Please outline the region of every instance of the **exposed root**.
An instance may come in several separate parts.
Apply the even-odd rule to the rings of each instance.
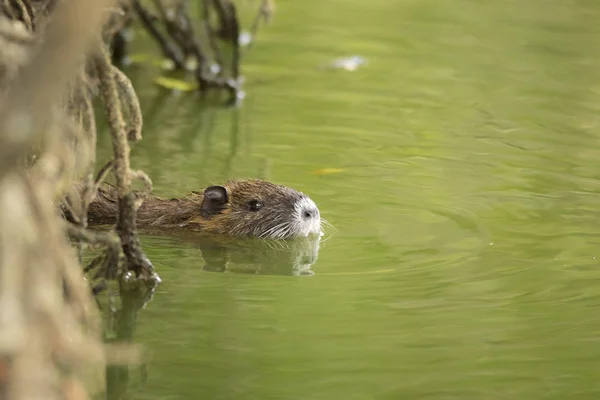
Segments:
[[[104,104],[112,140],[114,159],[114,168],[113,172],[115,177],[119,203],[119,212],[116,227],[125,257],[127,270],[135,272],[136,277],[147,282],[152,286],[158,282],[152,264],[143,251],[136,230],[136,208],[135,196],[132,189],[132,180],[133,174],[130,169],[129,158],[130,149],[126,129],[126,125],[122,113],[121,99],[119,95],[117,82],[121,81],[121,87],[130,87],[129,81],[124,75],[117,73],[119,78],[115,80],[115,69],[111,63],[108,53],[103,49],[94,56],[94,63],[99,80],[101,97]],[[135,138],[141,137],[141,115],[137,101],[129,99],[129,110],[134,109],[135,119],[129,122],[133,125],[132,131],[136,132]],[[146,181],[150,184],[149,178],[145,177]],[[139,126],[134,126],[136,121]]]
[[[155,40],[161,49],[164,56],[172,61],[175,68],[181,70],[189,68],[193,68],[196,79],[199,85],[199,90],[203,93],[210,89],[226,89],[229,93],[229,102],[233,104],[240,96],[240,75],[241,55],[239,39],[240,31],[240,25],[234,1],[229,0],[201,0],[202,20],[203,30],[206,35],[212,54],[201,46],[196,34],[193,23],[187,8],[188,2],[184,1],[171,2],[168,6],[163,0],[153,0],[152,3],[156,12],[156,16],[139,0],[132,0],[132,9],[144,27]],[[231,65],[226,68],[223,56],[218,41],[223,40],[230,44],[232,50]],[[273,11],[273,1],[262,1],[258,15],[266,19]],[[219,25],[216,29],[211,26],[211,18],[212,14],[216,15]],[[252,29],[254,35],[258,27],[258,16]],[[225,74],[229,68],[230,76]]]
[[[23,0],[2,2],[4,11],[18,20],[9,22],[0,17],[0,86],[2,90],[0,108],[0,335],[0,368],[3,372],[0,382],[0,397],[8,399],[33,398],[60,399],[102,390],[104,353],[100,340],[101,329],[99,314],[74,253],[68,241],[54,205],[60,202],[78,167],[87,164],[89,153],[81,144],[85,142],[74,120],[65,114],[69,108],[64,96],[68,85],[80,69],[85,53],[101,28],[104,12],[110,1],[83,2],[64,0],[54,7],[50,22],[36,16],[36,10],[48,10]],[[45,40],[40,40],[31,32],[35,29]]]
[[[142,127],[143,125],[141,108],[137,96],[129,79],[117,68],[113,66],[112,69],[113,76],[118,86],[121,96],[119,97],[125,104],[129,114],[129,125],[126,129],[128,141],[136,142],[142,139]]]
[[[130,144],[141,140],[143,123],[139,101],[129,79],[111,63],[113,59],[122,59],[127,52],[123,31],[136,16],[177,69],[183,69],[191,65],[202,93],[212,88],[227,89],[233,102],[239,97],[240,54],[239,41],[240,27],[234,4],[229,0],[202,0],[204,26],[209,39],[210,49],[201,48],[185,1],[166,2],[155,0],[151,2],[155,15],[137,0],[120,3],[116,0],[0,0],[0,29],[0,339],[0,398],[81,399],[104,387],[102,372],[108,356],[100,341],[100,317],[92,296],[108,288],[110,280],[119,280],[121,296],[131,308],[127,321],[135,321],[136,312],[150,299],[160,279],[142,249],[136,230],[136,212],[144,196],[135,196],[132,190],[133,180],[141,180],[148,194],[153,184],[143,171],[132,170],[129,162]],[[110,174],[114,177],[118,203],[115,231],[95,232],[88,230],[88,210],[97,195],[99,187]],[[112,142],[113,156],[95,175],[97,130],[93,101],[97,93],[103,102]],[[233,53],[230,78],[226,76],[218,40],[224,40],[231,45]],[[85,246],[102,251],[84,267],[81,260]],[[217,15],[219,28],[211,28],[210,17]],[[112,58],[103,44],[111,43]],[[57,204],[66,218],[60,220]],[[268,2],[264,1],[261,7],[263,16]],[[75,243],[76,254],[68,239]]]

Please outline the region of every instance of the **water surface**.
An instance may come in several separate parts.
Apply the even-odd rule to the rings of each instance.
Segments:
[[[600,156],[600,3],[589,1],[412,1],[311,0],[302,2],[280,1],[274,24],[263,30],[243,64],[247,97],[239,110],[204,108],[189,95],[174,96],[151,83],[158,71],[150,68],[129,68],[145,112],[144,139],[132,152],[132,165],[150,174],[156,195],[174,196],[231,178],[256,177],[282,183],[308,193],[337,230],[321,246],[310,276],[205,271],[201,249],[192,241],[170,236],[145,235],[142,240],[164,283],[139,317],[135,339],[149,348],[148,383],[142,392],[132,380],[130,398],[175,399],[194,398],[227,399],[593,399],[600,395],[599,334]],[[322,68],[335,58],[358,54],[369,62],[353,72]],[[101,156],[109,153],[108,138],[100,138]],[[341,170],[330,174],[314,173],[325,168]]]

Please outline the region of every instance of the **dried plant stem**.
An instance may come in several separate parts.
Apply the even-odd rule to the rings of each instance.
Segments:
[[[0,338],[0,367],[3,379],[0,385],[0,397],[8,399],[36,398],[63,399],[77,387],[81,396],[86,395],[85,384],[91,371],[98,378],[103,377],[94,368],[102,365],[104,357],[100,341],[100,319],[74,253],[64,233],[63,224],[56,214],[55,205],[64,195],[63,189],[71,181],[77,160],[84,157],[72,150],[72,142],[78,140],[64,118],[66,86],[81,68],[88,48],[97,38],[107,9],[113,0],[97,0],[93,2],[63,0],[56,5],[46,26],[39,26],[38,39],[14,78],[4,76],[2,97],[0,101]],[[18,1],[16,14],[31,28],[33,19],[27,0]],[[38,149],[40,156],[34,167],[25,172],[22,161],[33,148]]]
[[[0,103],[0,128],[9,140],[6,147],[0,148],[0,174],[4,171],[8,171],[10,165],[16,165],[17,160],[38,137],[36,132],[44,130],[51,118],[51,111],[57,100],[57,93],[61,93],[68,81],[75,75],[75,71],[82,65],[87,49],[101,28],[106,7],[112,4],[112,0],[100,0],[90,5],[84,2],[63,0],[57,4],[51,24],[47,27],[44,41],[39,44],[30,61],[10,84]],[[19,132],[18,136],[11,132]],[[34,110],[35,114],[27,111]]]
[[[128,128],[126,128],[127,136],[128,140],[136,142],[142,139],[142,130],[143,124],[142,113],[138,98],[132,85],[130,80],[116,67],[112,67],[114,78],[122,95],[121,98],[126,104],[130,119]]]
[[[143,252],[136,230],[136,198],[132,189],[132,174],[130,168],[129,157],[130,149],[127,136],[125,122],[123,118],[117,83],[115,77],[115,67],[112,66],[108,53],[103,49],[94,56],[94,62],[99,80],[100,91],[105,108],[112,141],[114,158],[114,173],[119,201],[119,214],[117,220],[117,231],[121,240],[121,244],[126,260],[127,269],[135,272],[136,277],[148,280],[153,279],[154,273],[152,264]]]
[[[97,132],[95,120],[95,114],[91,99],[87,91],[82,90],[81,103],[81,109],[82,119],[85,124],[87,134],[88,136],[88,145],[90,150],[89,154],[88,163],[85,180],[85,189],[83,195],[83,201],[81,213],[81,225],[83,228],[87,228],[87,214],[90,203],[93,201],[97,191],[94,179],[94,169],[96,162],[95,152],[97,139]]]

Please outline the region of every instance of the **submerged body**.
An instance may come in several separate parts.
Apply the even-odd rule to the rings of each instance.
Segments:
[[[192,192],[183,198],[165,199],[150,195],[146,196],[137,213],[137,226],[142,227],[175,228],[232,236],[249,236],[261,238],[283,239],[308,236],[321,233],[321,218],[316,204],[305,194],[284,186],[261,180],[241,180],[229,182],[222,186],[210,186],[199,192]],[[89,224],[103,224],[114,223],[118,214],[118,201],[115,188],[110,187],[100,189],[95,199],[90,205],[88,215]]]

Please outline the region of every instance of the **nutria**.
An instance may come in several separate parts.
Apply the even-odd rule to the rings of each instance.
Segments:
[[[165,199],[151,195],[147,195],[137,213],[137,227],[176,228],[232,236],[251,236],[261,238],[284,239],[307,236],[321,233],[321,220],[319,211],[315,203],[306,195],[288,187],[261,180],[240,180],[227,182],[224,186],[209,186],[199,192],[193,192],[182,198]],[[89,206],[88,219],[90,224],[107,224],[115,222],[117,214],[117,197],[115,188],[107,185],[99,191],[94,201]]]

